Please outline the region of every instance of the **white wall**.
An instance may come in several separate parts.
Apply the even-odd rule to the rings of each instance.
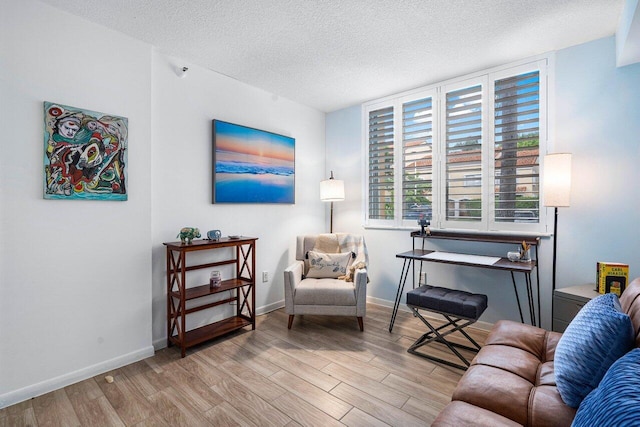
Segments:
[[[640,276],[637,255],[640,251],[640,233],[635,222],[640,208],[640,167],[640,121],[637,113],[640,109],[640,64],[615,69],[615,43],[611,37],[556,52],[556,129],[555,152],[573,152],[572,207],[560,209],[559,222],[557,288],[594,282],[596,261],[616,261],[630,264],[630,277]],[[361,230],[365,236],[371,257],[369,298],[386,304],[394,300],[402,265],[401,260],[395,258],[396,253],[411,249],[409,230],[379,230],[362,228],[363,195],[362,190],[364,160],[362,148],[361,110],[359,105],[327,114],[327,168],[334,170],[336,176],[346,181],[347,201],[336,204],[334,228],[338,230]],[[481,319],[491,324],[500,319],[520,320],[509,274],[473,268],[431,264],[427,266],[429,284],[459,288],[488,294],[490,306]],[[543,327],[551,328],[551,274],[553,238],[543,238],[540,250],[540,273]],[[505,245],[436,241],[428,247],[482,254],[503,255],[509,247]]]
[[[324,177],[324,113],[287,100],[200,67],[156,53],[153,60],[153,205],[153,337],[156,348],[166,344],[166,302],[165,249],[162,243],[176,241],[177,232],[184,226],[197,226],[203,235],[209,229],[220,229],[223,235],[239,234],[258,238],[256,245],[256,270],[258,274],[256,305],[258,313],[282,307],[284,298],[283,271],[295,257],[295,236],[299,234],[323,232],[326,206],[319,201],[319,183]],[[212,119],[218,119],[281,134],[295,138],[296,174],[295,205],[266,204],[212,204]],[[188,324],[194,326],[228,315],[223,309],[213,309],[201,316],[195,315],[188,319]],[[190,69],[184,78],[177,78],[176,70],[186,65]],[[204,283],[194,271],[187,279],[188,283]],[[270,277],[266,284],[261,281],[262,271],[267,271]],[[217,256],[211,252],[202,256]]]
[[[0,393],[0,408],[151,355],[154,344],[160,347],[166,344],[165,252],[162,242],[175,241],[178,229],[189,224],[203,230],[218,228],[225,234],[240,234],[257,237],[257,272],[268,271],[270,280],[257,286],[256,311],[260,313],[283,306],[283,270],[294,258],[296,234],[323,232],[327,206],[319,202],[319,181],[325,177],[324,138],[325,114],[160,53],[148,45],[32,0],[3,5],[0,30],[0,121],[4,130],[0,160]],[[44,100],[127,117],[129,121],[128,185],[129,201],[121,202],[43,200],[43,104]],[[287,135],[296,138],[296,203],[292,205],[212,205],[211,200],[211,121],[215,118]],[[195,324],[220,318],[226,311],[221,307],[195,317]],[[191,69],[185,78],[177,78],[176,69],[186,65]]]
[[[151,194],[150,190],[151,168],[151,50],[149,46],[31,0],[3,3],[0,18],[0,119],[2,130],[0,166],[0,407],[28,398],[152,354],[151,315]],[[43,104],[45,100],[96,111],[124,116],[129,119],[128,202],[43,200]]]
[[[560,208],[558,248],[558,265],[559,287],[594,282],[596,261],[624,262],[630,264],[630,277],[640,277],[640,231],[638,227],[638,214],[640,207],[640,122],[638,113],[640,109],[640,63],[619,68],[615,67],[615,38],[607,38],[560,51],[557,56],[556,137],[558,151],[573,152],[571,208]]]

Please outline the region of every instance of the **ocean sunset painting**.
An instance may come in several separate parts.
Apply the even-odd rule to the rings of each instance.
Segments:
[[[272,203],[293,204],[295,200],[295,139],[290,137],[217,120],[213,120],[214,163],[213,184],[213,203]]]

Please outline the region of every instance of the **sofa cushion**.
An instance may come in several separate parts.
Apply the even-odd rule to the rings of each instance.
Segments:
[[[355,290],[354,283],[336,279],[324,279],[306,278],[300,282],[295,289],[294,302],[297,305],[327,305],[350,306],[356,305]]]
[[[629,315],[634,326],[636,337],[635,347],[640,347],[640,278],[636,278],[631,283],[622,294],[620,298],[620,303],[623,311]]]
[[[640,419],[640,349],[636,348],[615,362],[607,372],[597,388],[590,393],[582,402],[577,412],[572,426],[576,427],[609,425],[616,426],[627,426],[636,425]]]
[[[634,337],[633,328],[629,316],[622,312],[617,296],[613,294],[604,294],[590,301],[582,308],[567,328],[558,343],[555,354],[555,370],[557,387],[561,397],[566,404],[574,408],[578,407],[586,395],[590,393],[598,384],[611,365],[619,358],[632,348]]]
[[[483,347],[473,360],[471,366],[459,382],[452,396],[454,402],[462,401],[512,420],[521,425],[549,425],[568,426],[575,415],[575,410],[566,406],[558,394],[553,373],[553,354],[561,334],[517,322],[502,320],[495,324]],[[475,425],[492,425],[479,422]]]
[[[433,427],[449,427],[472,426],[512,427],[518,427],[522,425],[488,410],[460,401],[453,401],[442,411],[431,425]]]
[[[348,265],[354,255],[351,252],[347,253],[326,253],[314,251],[309,251],[308,254],[309,267],[306,277],[315,278],[337,278],[346,275]]]

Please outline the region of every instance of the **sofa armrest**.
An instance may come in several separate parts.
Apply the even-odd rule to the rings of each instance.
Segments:
[[[356,316],[360,317],[364,317],[366,312],[366,298],[368,275],[365,268],[355,270],[354,275],[354,282],[356,298]]]
[[[295,289],[302,280],[302,276],[304,268],[304,264],[303,261],[296,261],[284,270],[285,306],[285,312],[288,314],[294,314],[294,299]]]

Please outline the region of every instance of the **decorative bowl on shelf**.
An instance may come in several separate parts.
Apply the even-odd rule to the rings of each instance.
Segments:
[[[507,254],[507,258],[511,261],[515,262],[520,260],[520,252],[516,251],[509,251]]]

